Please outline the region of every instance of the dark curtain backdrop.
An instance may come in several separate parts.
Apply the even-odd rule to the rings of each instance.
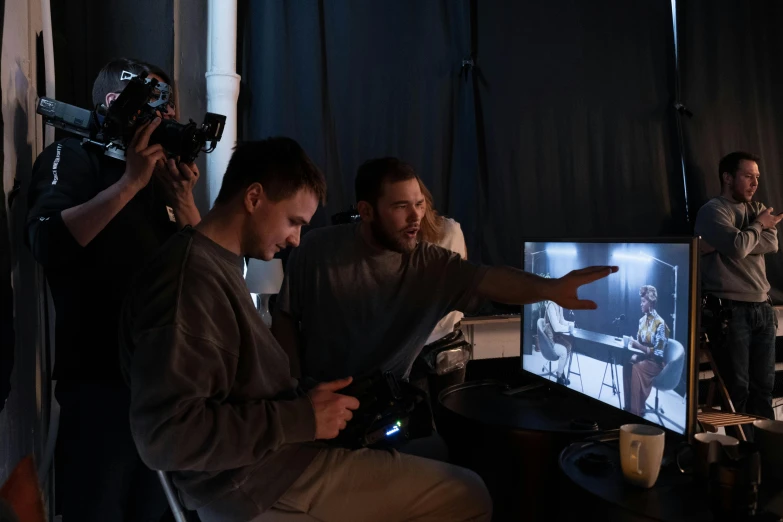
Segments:
[[[57,100],[92,110],[92,85],[100,69],[111,59],[117,57],[135,58],[152,63],[173,74],[173,0],[138,0],[130,1],[104,0],[51,0]]]
[[[302,0],[285,2],[255,1],[244,4],[242,60],[241,138],[258,139],[273,135],[286,135],[298,140],[326,174],[329,186],[329,204],[315,224],[326,224],[329,216],[355,203],[353,181],[357,167],[368,158],[395,155],[412,164],[432,192],[440,209],[460,221],[470,237],[475,237],[472,228],[477,223],[474,205],[476,161],[472,85],[461,76],[462,60],[470,55],[469,1],[422,2],[417,0],[387,2]]]
[[[761,156],[761,179],[756,199],[783,211],[783,95],[783,2],[772,0],[678,0],[678,28],[682,99],[693,113],[693,117],[682,116],[685,145],[685,157],[692,216],[705,201],[719,193],[718,162],[723,155],[736,150],[746,150]],[[783,253],[767,255],[768,278],[773,288],[772,297],[778,303],[783,302]]]
[[[477,2],[477,37],[479,106],[484,132],[478,144],[487,148],[482,157],[481,233],[482,261],[520,266],[521,245],[525,238],[556,237],[638,237],[685,233],[687,229],[681,167],[677,145],[673,107],[675,84],[674,40],[670,0],[631,2],[624,0],[550,0],[546,2]]]

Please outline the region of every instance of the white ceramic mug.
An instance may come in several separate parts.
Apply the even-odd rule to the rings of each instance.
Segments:
[[[714,440],[719,442],[723,446],[739,446],[739,440],[733,437],[727,435],[715,433],[707,432],[702,433],[694,434],[694,439],[702,443],[708,443]]]
[[[665,440],[664,430],[644,424],[627,424],[620,427],[620,449],[622,470],[626,480],[635,485],[646,488],[652,487],[655,483],[659,474],[663,455]]]
[[[739,456],[739,440],[733,437],[721,434],[707,432],[694,435],[694,441],[693,448],[694,454],[693,469],[696,476],[700,479],[705,480],[709,478],[710,467],[712,463],[719,462],[723,460],[727,455],[735,458]]]
[[[783,480],[783,421],[769,420],[757,420],[753,422],[754,430],[754,441],[758,447],[761,458],[762,477],[777,480]]]

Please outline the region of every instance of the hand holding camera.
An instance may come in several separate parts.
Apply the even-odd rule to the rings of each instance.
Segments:
[[[166,157],[166,152],[161,144],[148,145],[150,137],[162,120],[158,117],[150,122],[144,124],[137,129],[126,151],[126,168],[123,178],[137,192],[147,185],[150,179],[158,161],[164,161]]]
[[[346,387],[352,382],[352,377],[343,379],[322,383],[313,388],[308,394],[314,408],[316,427],[315,439],[333,439],[346,427],[347,423],[353,416],[352,410],[359,409],[359,401],[354,397],[335,393]]]

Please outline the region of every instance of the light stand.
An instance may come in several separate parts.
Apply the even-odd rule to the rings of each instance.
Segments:
[[[536,275],[535,267],[536,255],[547,252],[544,250],[540,250],[542,251],[533,252],[529,254],[531,257],[531,267],[530,274]],[[530,326],[535,332],[535,323],[532,312],[530,315]]]
[[[600,398],[603,387],[607,387],[612,390],[612,394],[617,396],[620,409],[623,409],[622,398],[619,382],[619,373],[617,370],[617,364],[613,348],[610,348],[607,353],[607,362],[603,376],[600,390],[599,391],[599,400]],[[611,385],[606,383],[605,378],[607,370],[610,370]],[[620,337],[620,324],[618,321],[615,325],[616,336]]]

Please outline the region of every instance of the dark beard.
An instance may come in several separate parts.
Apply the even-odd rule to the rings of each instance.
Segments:
[[[399,238],[397,238],[391,235],[384,229],[379,220],[376,219],[370,222],[370,228],[374,239],[385,248],[403,254],[411,253],[415,249],[416,245],[415,242],[411,248]]]

